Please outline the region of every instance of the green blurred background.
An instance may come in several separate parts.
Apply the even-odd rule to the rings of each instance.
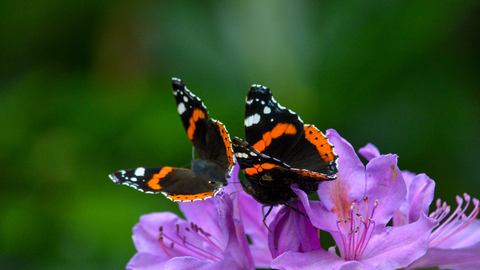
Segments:
[[[212,117],[224,122],[232,136],[244,136],[243,125],[244,98],[251,84],[262,84],[271,88],[277,101],[298,113],[306,123],[312,123],[322,130],[334,128],[357,149],[370,142],[376,145],[382,153],[398,153],[400,169],[426,173],[437,182],[436,196],[455,204],[454,195],[466,192],[480,198],[480,69],[480,2],[451,0],[421,1],[205,1],[80,1],[50,0],[10,1],[0,2],[0,202],[0,269],[122,269],[135,252],[131,237],[131,229],[142,214],[158,211],[178,211],[177,206],[163,197],[143,194],[127,187],[114,185],[107,175],[114,171],[141,166],[187,165],[191,158],[191,147],[177,113],[170,82],[173,76],[183,79],[191,90],[203,99]]]

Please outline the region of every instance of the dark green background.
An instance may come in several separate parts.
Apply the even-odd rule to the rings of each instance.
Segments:
[[[177,210],[177,206],[162,196],[145,195],[130,188],[114,185],[107,175],[115,171],[139,166],[186,165],[191,160],[191,148],[176,109],[170,82],[172,76],[182,78],[191,90],[203,99],[212,117],[224,122],[232,136],[243,136],[244,97],[251,84],[262,84],[271,88],[277,101],[298,113],[306,123],[312,123],[322,130],[334,128],[357,149],[371,142],[384,153],[398,153],[400,168],[427,174],[437,182],[436,196],[454,204],[454,195],[466,192],[480,198],[480,88],[480,5],[478,1],[232,1],[228,2],[198,1],[78,1],[52,0],[16,1],[0,1],[0,218],[0,269],[122,269],[135,252],[131,237],[131,229],[142,214],[158,211]]]

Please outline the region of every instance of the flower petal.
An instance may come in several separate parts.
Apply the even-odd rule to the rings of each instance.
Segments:
[[[436,246],[437,247],[445,249],[451,249],[462,248],[470,246],[476,244],[480,242],[480,219],[475,219],[469,225],[453,235],[452,235],[445,240],[443,242]],[[457,226],[452,226],[453,228]]]
[[[213,269],[211,268],[210,268],[212,263],[209,263],[198,259],[193,257],[175,257],[170,260],[165,266],[165,270],[172,270],[203,269]]]
[[[225,250],[222,252],[224,256],[224,260],[222,260],[222,265],[230,264],[232,259],[234,263],[240,269],[254,269],[253,260],[249,249],[248,248],[248,243],[243,228],[242,224],[238,218],[234,219],[234,210],[232,201],[228,194],[223,193],[216,196],[215,204],[218,210],[219,224],[224,234],[228,240]]]
[[[138,252],[140,253],[136,253],[128,263],[126,267],[126,269],[131,270],[150,270],[165,269],[165,264],[169,261],[157,256],[150,253],[140,252]]]
[[[249,269],[253,268],[244,268],[236,263],[230,256],[221,261],[211,263],[203,261],[193,257],[177,257],[172,259],[166,264],[165,269],[168,270],[189,270],[193,269],[198,270],[219,270],[230,269],[234,270]]]
[[[373,209],[376,200],[378,200],[378,206],[375,210],[374,218],[376,229],[382,229],[392,217],[398,208],[404,200],[406,196],[406,187],[401,173],[397,166],[397,155],[388,154],[374,158],[366,165],[366,176],[367,188],[366,195],[368,198],[369,209]],[[364,213],[361,208],[365,205],[361,203],[356,211],[360,213]]]
[[[198,201],[190,202],[179,202],[178,204],[180,209],[183,213],[185,217],[189,222],[193,222],[195,224],[199,227],[207,231],[211,234],[221,242],[226,243],[227,241],[226,237],[222,232],[219,226],[218,213],[217,207],[215,205],[217,198],[224,192],[220,191],[215,197],[210,199]]]
[[[268,268],[273,258],[268,247],[268,236],[270,233],[265,225],[264,226],[263,219],[268,209],[258,202],[250,195],[245,192],[239,192],[234,194],[238,200],[237,208],[239,208],[245,232],[249,237],[251,243],[249,246],[256,268]],[[275,206],[272,210],[266,220],[266,225],[270,224],[281,207]]]
[[[268,268],[273,258],[269,250],[268,243],[268,229],[263,223],[263,218],[265,214],[264,206],[258,202],[250,195],[243,191],[243,188],[238,177],[239,169],[238,161],[231,173],[231,178],[229,178],[229,185],[224,188],[225,192],[232,195],[234,205],[235,217],[242,221],[243,225],[243,235],[248,235],[250,242],[247,247],[249,249],[255,263],[255,267],[260,268]],[[274,207],[266,220],[266,224],[269,224],[274,218],[280,207]]]
[[[394,226],[401,226],[410,223],[415,222],[420,217],[421,213],[428,213],[429,207],[432,201],[434,196],[435,182],[426,175],[424,174],[420,174],[411,179],[408,187],[407,198],[402,204],[395,214],[393,221]],[[403,171],[401,175],[405,175]]]
[[[350,270],[357,269],[370,269],[364,267],[361,262],[355,261],[351,261],[347,262],[342,259],[336,255],[323,250],[324,249],[319,249],[307,253],[293,252],[288,252],[284,253],[278,257],[271,263],[271,267],[275,269],[295,270],[334,269]]]
[[[145,252],[159,256],[165,260],[169,260],[171,258],[165,254],[159,242],[158,237],[160,233],[159,228],[163,226],[163,231],[171,235],[175,235],[174,231],[176,224],[180,224],[180,226],[189,226],[186,222],[174,214],[167,212],[161,213],[153,213],[141,216],[139,223],[134,226],[133,231],[133,241],[136,248],[139,253]]]
[[[367,145],[359,149],[358,152],[360,154],[364,157],[369,161],[374,158],[380,156],[380,153],[377,147],[370,143],[367,144]]]
[[[331,143],[335,146],[335,152],[339,155],[338,162],[338,168],[337,179],[332,181],[325,181],[319,185],[318,194],[320,200],[328,210],[336,213],[338,218],[344,218],[349,211],[351,202],[359,201],[364,197],[365,187],[365,169],[362,163],[356,154],[352,146],[346,140],[339,136],[335,130],[331,129],[327,131],[326,135]]]
[[[426,253],[427,249],[428,239],[430,232],[438,223],[434,220],[427,217],[423,214],[417,222],[399,227],[388,227],[384,228],[382,233],[373,235],[368,245],[362,258],[362,261],[374,266],[378,269],[396,269],[407,266]]]
[[[332,231],[337,231],[337,215],[331,211],[327,209],[321,201],[310,201],[307,194],[302,190],[298,189],[297,185],[292,185],[292,189],[298,197],[304,208],[306,213],[314,227],[327,231],[331,232]]]
[[[407,188],[408,189],[408,188],[410,185],[410,184],[417,175],[418,174],[413,173],[409,171],[403,170],[402,173],[404,180],[406,184]],[[406,191],[408,192],[408,190]]]
[[[270,227],[274,234],[276,239],[269,232],[269,244],[271,253],[273,257],[277,257],[278,255],[288,251],[292,251],[307,252],[321,248],[318,233],[308,217],[302,215],[298,212],[304,213],[305,211],[300,200],[295,200],[290,205],[290,207],[283,207],[277,215],[270,225]],[[275,240],[278,240],[278,247],[276,247],[276,243]]]
[[[411,264],[407,269],[414,269],[434,267],[439,267],[440,269],[465,270],[475,270],[480,269],[480,242],[471,246],[462,248],[454,249],[429,248],[428,252],[422,257]]]

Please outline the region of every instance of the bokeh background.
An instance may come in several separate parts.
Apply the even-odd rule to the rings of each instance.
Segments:
[[[271,88],[277,101],[298,113],[306,123],[312,123],[322,130],[334,128],[357,149],[372,142],[384,153],[398,153],[400,168],[418,173],[424,172],[436,181],[436,196],[455,204],[454,196],[465,192],[480,198],[480,2],[451,0],[419,1],[153,1],[77,1],[55,0],[0,1],[0,251],[0,269],[122,269],[135,252],[131,237],[131,229],[142,214],[158,211],[178,211],[177,206],[160,195],[146,195],[127,187],[114,185],[107,175],[114,171],[141,166],[186,165],[191,159],[191,147],[177,113],[170,82],[173,76],[183,79],[191,90],[203,99],[212,117],[224,122],[232,136],[244,137],[243,124],[244,98],[251,84],[262,84]]]

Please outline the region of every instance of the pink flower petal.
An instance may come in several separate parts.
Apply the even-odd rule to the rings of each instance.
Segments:
[[[369,161],[374,158],[380,156],[380,153],[377,147],[370,143],[367,144],[367,145],[363,147],[358,150],[358,153],[364,157]]]

